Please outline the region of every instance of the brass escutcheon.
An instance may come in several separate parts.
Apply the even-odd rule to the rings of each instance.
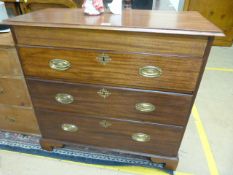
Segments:
[[[144,77],[153,78],[160,77],[162,74],[162,69],[158,67],[154,66],[146,66],[139,69],[139,74]]]
[[[150,141],[151,137],[150,139],[150,136],[144,133],[135,133],[132,135],[132,139],[135,141],[140,142],[146,142]]]
[[[137,103],[135,106],[136,110],[140,111],[141,112],[151,112],[155,110],[156,109],[154,105],[150,103]]]
[[[62,59],[53,59],[51,60],[50,60],[49,64],[50,68],[58,71],[64,71],[70,68],[71,66],[70,62],[66,60]]]
[[[106,120],[103,120],[98,123],[102,126],[102,127],[107,128],[111,126],[112,124],[112,123]]]
[[[111,61],[111,57],[108,55],[104,53],[102,53],[102,54],[96,57],[97,61],[104,65],[105,65]]]
[[[104,88],[100,90],[96,93],[99,95],[104,98],[106,98],[112,94],[106,89]]]
[[[69,104],[73,102],[74,100],[73,96],[69,94],[63,93],[58,93],[57,95],[56,93],[55,99],[56,101],[62,104]]]
[[[72,124],[69,124],[65,123],[61,125],[61,128],[65,131],[70,132],[74,132],[78,131],[78,127],[76,125]]]

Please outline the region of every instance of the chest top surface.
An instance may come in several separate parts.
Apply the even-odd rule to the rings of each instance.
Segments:
[[[197,12],[184,12],[162,11],[138,10],[124,10],[122,15],[115,15],[108,13],[103,14],[99,16],[88,16],[84,14],[82,9],[47,9],[34,12],[24,15],[15,17],[4,21],[4,24],[12,25],[17,26],[39,26],[48,27],[69,28],[88,29],[111,30],[121,31],[138,32],[160,33],[171,34],[197,35],[204,36],[223,36],[222,31],[213,24],[203,17]]]

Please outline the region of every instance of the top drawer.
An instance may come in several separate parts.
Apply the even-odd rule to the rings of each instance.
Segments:
[[[97,84],[129,87],[156,90],[191,93],[194,91],[199,74],[202,65],[203,59],[199,58],[182,57],[170,57],[172,56],[165,57],[148,54],[123,54],[119,52],[109,52],[107,51],[103,52],[94,50],[78,49],[56,49],[48,48],[26,47],[21,47],[19,51],[21,58],[21,63],[26,77],[38,77],[43,79],[58,80],[69,82]]]
[[[56,28],[34,27],[22,27],[18,26],[14,28],[18,44],[29,45],[34,45],[60,47],[77,48],[94,49],[109,50],[129,52],[152,53],[160,54],[179,55],[201,57],[204,55],[205,48],[207,43],[207,37],[195,36],[174,35],[156,34],[148,33],[130,32],[114,31],[94,30],[74,29]]]

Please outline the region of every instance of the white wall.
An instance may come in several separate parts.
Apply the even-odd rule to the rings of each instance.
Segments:
[[[177,12],[178,11],[182,11],[184,2],[184,0],[169,0]]]

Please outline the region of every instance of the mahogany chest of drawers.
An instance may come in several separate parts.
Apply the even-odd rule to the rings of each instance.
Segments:
[[[10,19],[4,23],[11,25],[24,73],[36,113],[42,135],[41,142],[41,147],[48,150],[72,143],[113,150],[150,157],[153,162],[164,163],[167,168],[175,169],[178,162],[178,152],[185,129],[204,69],[214,36],[222,36],[221,31],[195,12],[187,12],[175,13],[134,10],[125,10],[122,16],[107,14],[99,16],[85,16],[80,9],[48,9]]]

